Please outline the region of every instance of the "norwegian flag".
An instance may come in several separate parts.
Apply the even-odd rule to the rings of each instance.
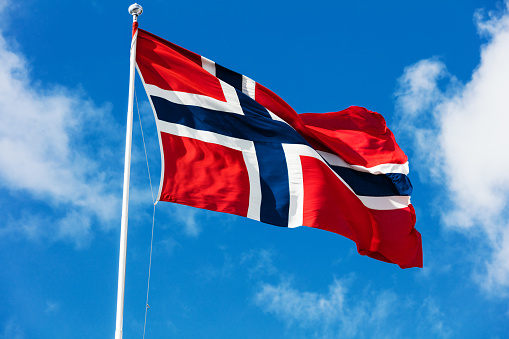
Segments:
[[[401,268],[422,267],[422,251],[421,236],[415,228],[415,212],[410,202],[412,187],[408,178],[408,159],[399,147],[381,115],[360,107],[352,107],[339,112],[318,114],[314,113],[298,114],[285,102],[271,91],[249,78],[221,66],[208,59],[140,29],[134,32],[137,37],[137,67],[155,115],[162,154],[162,169],[158,200],[173,202],[210,210],[234,214],[278,226],[289,227],[308,226],[340,234],[354,241],[360,254],[384,261],[398,264]]]

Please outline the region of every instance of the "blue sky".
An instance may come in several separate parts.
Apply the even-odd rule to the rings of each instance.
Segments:
[[[403,269],[356,254],[354,243],[338,235],[309,228],[283,229],[232,216],[166,203],[157,204],[146,338],[506,338],[509,332],[509,166],[507,128],[509,119],[509,12],[505,1],[362,1],[261,1],[256,2],[144,2],[140,27],[250,77],[276,92],[299,112],[328,112],[359,105],[383,114],[403,150],[409,155],[418,229],[423,236],[424,269]],[[0,172],[0,338],[106,338],[114,336],[125,129],[132,17],[126,11],[131,2],[0,0]],[[151,231],[152,202],[139,124],[135,111],[124,323],[124,338],[140,338],[143,332]],[[154,190],[158,189],[160,158],[154,120],[141,83],[137,80],[137,96],[145,135]]]

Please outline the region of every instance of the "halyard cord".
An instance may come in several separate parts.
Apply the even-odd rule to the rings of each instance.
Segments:
[[[145,143],[144,136],[141,119],[138,103],[137,99],[136,90],[134,90],[134,93],[136,101],[137,110],[139,121],[142,138],[144,149],[147,167],[148,172],[149,180],[151,191],[152,201],[155,206],[156,203],[154,199],[153,188],[152,184],[150,172],[148,159],[146,147]]]
[[[145,311],[145,316],[143,330],[143,339],[145,338],[145,332],[146,328],[147,316],[149,306],[148,302],[149,294],[150,278],[151,268],[152,254],[153,242],[154,228],[155,212],[156,204],[154,204],[153,207],[152,229],[151,237],[150,254],[149,265],[148,276],[147,289],[147,293]]]
[[[143,131],[140,113],[137,98],[136,91],[134,91],[134,95],[136,100],[137,111],[139,120],[140,127],[143,143],[148,173],[150,186],[153,205],[153,214],[152,221],[151,238],[150,245],[149,264],[147,285],[146,301],[145,310],[145,314],[143,330],[143,339],[145,338],[147,317],[148,310],[149,306],[148,302],[149,298],[149,291],[151,272],[151,268],[153,244],[154,229],[155,217],[155,213],[156,203],[154,200],[153,187],[152,185],[147,153],[146,148]]]

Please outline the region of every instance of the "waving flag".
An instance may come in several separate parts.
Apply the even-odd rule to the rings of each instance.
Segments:
[[[398,264],[401,268],[422,267],[422,253],[421,236],[415,228],[415,213],[410,201],[412,187],[408,178],[408,159],[399,147],[381,115],[360,107],[352,107],[339,112],[318,114],[314,113],[298,114],[285,102],[271,91],[247,77],[219,65],[208,59],[139,29],[137,33],[137,66],[155,115],[162,157],[162,170],[158,199],[242,216],[277,226],[288,227],[308,226],[340,234],[354,241],[360,254],[384,261]]]

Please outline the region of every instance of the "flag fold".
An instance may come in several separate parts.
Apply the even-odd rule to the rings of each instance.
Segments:
[[[422,267],[422,251],[421,236],[415,228],[415,212],[410,202],[412,186],[408,178],[408,161],[381,115],[361,107],[353,106],[339,112],[298,114],[284,101],[270,90],[249,78],[143,30],[137,29],[137,67],[155,115],[161,151],[162,167],[158,200],[174,202],[196,207],[243,216],[269,224],[285,227],[309,226],[340,234],[354,241],[360,254],[398,265],[403,268]]]

